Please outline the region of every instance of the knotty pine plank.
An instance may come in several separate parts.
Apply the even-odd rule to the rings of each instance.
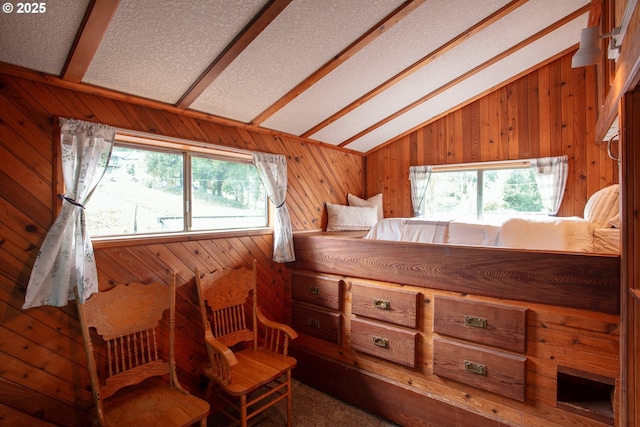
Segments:
[[[0,171],[0,197],[4,198],[9,203],[13,205],[21,211],[28,212],[30,218],[39,225],[46,229],[50,226],[52,213],[47,204],[51,199],[50,194],[47,194],[45,183],[34,175],[29,168],[18,161],[10,155],[3,153],[4,150],[0,146],[0,157],[4,154],[3,161],[11,162],[13,166],[5,171]],[[35,185],[26,189],[23,185],[28,182],[31,177]]]
[[[87,105],[79,99],[77,93],[69,90],[53,86],[49,86],[47,89],[51,94],[51,96],[58,100],[60,105],[64,106],[64,109],[57,113],[62,117],[91,121],[96,121],[93,113]]]
[[[613,340],[603,339],[596,337],[583,335],[578,332],[574,333],[570,333],[566,331],[555,331],[551,329],[528,327],[527,334],[529,338],[529,343],[537,348],[544,348],[544,346],[556,346],[571,349],[584,358],[597,358],[597,355],[605,356],[609,362],[611,355],[616,355],[619,348],[619,344],[618,340]]]
[[[100,249],[94,248],[94,251],[99,278],[99,290],[104,291],[109,289],[119,283],[129,283],[137,280],[137,277],[117,260],[118,257],[114,258],[112,255],[116,252],[112,249]]]
[[[19,411],[12,408],[4,404],[0,404],[0,419],[7,425],[19,426],[21,425],[35,427],[55,427],[55,425],[35,417]]]
[[[519,80],[507,85],[507,108],[505,113],[508,123],[507,122],[508,145],[508,159],[516,159],[520,157],[519,148],[519,142],[518,138],[519,134],[520,123],[518,119],[518,112],[519,84],[520,80]]]
[[[0,222],[19,233],[20,236],[34,245],[39,247],[44,237],[44,234],[51,224],[50,222],[44,226],[42,226],[30,218],[17,207],[3,197],[0,197]]]
[[[63,352],[48,349],[40,345],[38,341],[32,341],[27,339],[19,333],[0,326],[0,332],[3,336],[3,340],[0,344],[0,352],[24,363],[30,365],[34,368],[60,378],[70,383],[88,383],[90,379],[86,366],[84,354],[81,347],[75,347],[71,355],[62,353]]]
[[[550,90],[550,69],[548,65],[537,70],[538,82],[538,121],[539,119],[537,132],[539,136],[538,142],[539,157],[549,157],[551,152],[551,123]]]
[[[48,127],[53,128],[53,117],[73,118],[72,112],[69,110],[64,102],[55,97],[51,91],[51,86],[40,84],[29,80],[15,79],[16,84],[23,88],[25,92],[29,93],[32,97],[27,101],[25,101],[25,108],[27,112],[32,111],[43,111],[43,114],[46,114],[46,121],[49,122]]]
[[[481,127],[481,121],[480,102],[476,101],[464,108],[469,111],[468,118],[469,125],[467,128],[468,138],[468,147],[465,151],[469,150],[469,155],[463,157],[465,162],[481,162],[483,157],[482,152]],[[464,116],[463,118],[463,124],[465,123]]]
[[[500,150],[501,138],[500,115],[500,102],[499,91],[495,91],[487,95],[486,99],[488,103],[489,117],[488,117],[490,129],[489,130],[488,148],[489,154],[488,160],[494,161],[500,159],[501,154]]]
[[[3,112],[2,128],[4,136],[2,143],[6,145],[8,149],[11,149],[18,155],[26,150],[33,151],[32,155],[37,157],[36,163],[49,162],[52,154],[51,142],[52,132],[52,121],[48,116],[43,124],[37,123],[38,117],[30,115],[26,108],[15,104],[13,100],[0,95],[0,107]],[[13,145],[18,142],[26,147],[14,147]],[[28,156],[25,160],[31,160]]]
[[[25,239],[13,229],[0,222],[0,247],[17,259],[34,259],[37,254],[37,247]]]
[[[500,114],[498,125],[500,129],[500,143],[498,149],[498,158],[505,160],[506,159],[513,159],[512,153],[510,151],[511,145],[510,141],[511,137],[511,127],[509,109],[510,101],[510,97],[509,93],[511,89],[507,86],[498,90],[499,96],[499,116]]]
[[[56,425],[90,425],[91,421],[88,416],[84,416],[75,413],[73,406],[51,398],[44,394],[38,393],[13,383],[0,378],[0,401],[4,403],[0,405],[0,419],[7,421],[7,425],[14,425],[18,426],[22,425],[35,427],[52,425],[42,420],[45,418]],[[18,420],[18,415],[9,411],[18,411],[25,415],[22,421],[17,421],[15,425],[12,420]]]
[[[0,132],[3,132],[5,138],[0,143],[0,148],[4,152],[10,152],[13,157],[19,162],[23,164],[30,169],[31,173],[35,175],[43,182],[51,186],[52,176],[53,176],[51,160],[40,156],[39,152],[31,145],[31,141],[27,141],[23,139],[23,135],[16,135],[12,128],[7,128],[7,123],[3,121],[0,125]],[[2,153],[2,159],[5,160],[8,156]]]
[[[29,313],[33,316],[20,316],[23,299],[19,299],[17,306],[7,304],[4,310],[4,315],[12,318],[12,322],[6,322],[1,326],[7,335],[14,334],[21,337],[24,347],[17,350],[26,351],[24,361],[32,361],[35,366],[47,363],[47,358],[39,358],[37,354],[51,354],[67,360],[66,365],[70,362],[86,368],[86,363],[82,349],[82,341],[79,331],[66,331],[65,340],[54,341],[49,338],[56,334],[58,329],[68,324],[71,319],[58,309],[42,310],[46,312],[54,312],[55,316],[47,317],[39,313]],[[3,348],[10,345],[9,343],[2,343]],[[76,303],[72,303],[74,310]],[[9,354],[10,351],[2,350]]]
[[[12,108],[19,110],[22,114],[26,116],[31,126],[37,128],[45,139],[49,139],[51,134],[54,123],[51,116],[45,108],[40,104],[36,93],[32,92],[29,88],[33,87],[30,82],[24,80],[14,79],[7,76],[0,76],[0,85],[5,85],[1,91],[9,100],[13,104]],[[44,158],[50,158],[51,154],[51,147],[42,146],[39,152]]]
[[[6,380],[49,396],[56,398],[65,403],[79,405],[87,407],[89,402],[93,402],[92,393],[88,390],[79,387],[78,384],[73,384],[69,382],[63,381],[58,377],[36,368],[6,354],[0,351],[0,366],[4,367],[2,378]],[[69,371],[71,377],[75,376],[77,372]]]
[[[3,122],[7,122],[16,134],[20,135],[27,141],[31,141],[46,140],[51,138],[52,119],[37,107],[32,109],[28,99],[25,94],[21,92],[19,85],[13,80],[0,78],[0,106],[3,112]],[[52,153],[46,149],[38,153],[44,157]]]
[[[528,115],[528,131],[527,135],[529,148],[530,157],[535,158],[541,157],[540,152],[540,133],[540,124],[539,126],[540,119],[539,115],[540,111],[539,102],[540,102],[539,91],[539,79],[538,72],[537,70],[526,76],[528,89],[528,102],[524,109]]]

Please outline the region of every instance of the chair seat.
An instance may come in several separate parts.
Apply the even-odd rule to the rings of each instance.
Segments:
[[[114,396],[113,401],[104,403],[106,425],[116,427],[129,426],[142,427],[147,426],[151,427],[168,426],[189,426],[197,422],[208,414],[209,410],[208,403],[192,395],[184,393],[177,389],[171,388],[167,383],[149,388],[145,388],[143,394],[134,388],[126,391],[126,397]]]
[[[278,354],[259,349],[257,351],[252,348],[240,350],[234,353],[239,363],[231,367],[231,376],[232,380],[230,384],[225,383],[221,383],[221,385],[227,393],[236,396],[241,396],[271,382],[296,366],[296,359]],[[207,367],[204,372],[209,378],[213,378],[211,368]]]

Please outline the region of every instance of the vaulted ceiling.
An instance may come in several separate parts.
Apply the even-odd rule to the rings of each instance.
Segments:
[[[18,13],[19,3],[5,3],[0,18],[0,61],[51,75],[63,80],[100,87],[247,124],[300,136],[366,153],[501,85],[576,47],[581,29],[589,25],[591,0],[132,0],[58,0],[45,2],[41,13]]]

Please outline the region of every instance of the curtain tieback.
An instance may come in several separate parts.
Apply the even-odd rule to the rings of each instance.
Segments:
[[[61,200],[64,200],[74,205],[83,209],[85,209],[85,206],[73,199],[68,197],[61,194],[58,194],[58,198]]]
[[[278,209],[282,207],[285,203],[285,201],[282,202],[282,203],[277,206],[276,205],[276,209]]]

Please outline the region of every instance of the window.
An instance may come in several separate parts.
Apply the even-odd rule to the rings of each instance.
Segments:
[[[91,236],[114,236],[265,227],[268,223],[268,199],[256,169],[248,154],[168,142],[148,141],[149,145],[140,142],[142,138],[117,134],[108,169],[87,205],[86,214],[87,227]]]
[[[513,162],[479,163],[463,165],[448,165],[434,166],[430,178],[422,212],[424,218],[435,220],[450,220],[473,221],[480,220],[491,223],[499,223],[511,217],[546,214],[535,178],[528,161]]]

